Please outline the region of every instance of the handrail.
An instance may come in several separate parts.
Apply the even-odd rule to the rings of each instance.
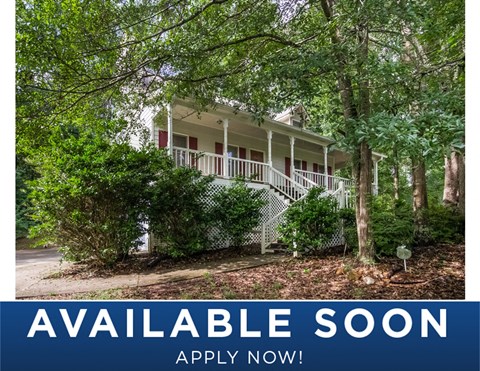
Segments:
[[[294,174],[294,178],[297,183],[302,183],[306,189],[311,189],[309,188],[317,187],[317,184],[311,180],[302,175],[298,170],[295,170]]]
[[[317,186],[319,185],[332,190],[336,190],[340,181],[343,181],[346,187],[353,187],[353,180],[341,177],[334,176],[330,175],[326,175],[322,173],[318,173],[310,171],[302,170],[295,170],[300,174],[311,181]],[[327,184],[325,181],[325,176],[327,179]]]
[[[281,222],[281,220],[289,208],[286,208],[279,213],[265,222],[262,226],[261,241],[261,254],[265,254],[267,245],[271,244],[276,238],[274,237],[280,234],[277,229]],[[307,192],[297,200],[293,202],[295,203],[301,200],[307,196]],[[272,236],[268,236],[268,234],[272,234]]]
[[[289,198],[294,201],[298,200],[300,197],[307,193],[307,189],[301,185],[277,170],[276,168],[270,167],[270,177],[269,181],[270,185],[282,193]]]

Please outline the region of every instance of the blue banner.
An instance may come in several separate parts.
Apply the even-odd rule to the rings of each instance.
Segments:
[[[1,361],[0,370],[117,370],[223,370],[227,369],[256,370],[426,370],[479,370],[479,303],[467,302],[341,302],[303,301],[299,302],[185,301],[126,302],[1,302]]]

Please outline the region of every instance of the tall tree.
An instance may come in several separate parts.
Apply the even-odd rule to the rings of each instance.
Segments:
[[[432,148],[424,143],[447,143],[449,139],[443,133],[459,116],[439,109],[438,98],[446,87],[441,81],[451,79],[447,71],[461,63],[461,58],[443,51],[461,38],[461,29],[451,41],[448,37],[455,21],[460,21],[455,1],[425,0],[420,1],[340,0],[297,1],[291,0],[204,0],[194,1],[146,0],[127,2],[120,0],[98,1],[67,0],[61,3],[53,0],[17,2],[17,45],[19,57],[17,63],[17,131],[20,148],[34,147],[49,142],[39,132],[48,134],[49,125],[60,125],[65,115],[75,116],[82,112],[131,115],[129,122],[134,122],[136,112],[141,105],[163,103],[174,95],[193,97],[202,105],[221,97],[236,102],[259,119],[277,109],[301,101],[328,120],[329,132],[338,139],[338,144],[351,151],[357,198],[357,221],[361,260],[369,261],[374,257],[373,238],[370,231],[369,208],[372,174],[372,146],[385,148],[395,154],[393,164],[396,175],[404,158],[415,151],[418,172],[423,173],[422,159]],[[456,16],[437,27],[437,18],[448,16],[453,9]],[[391,125],[389,118],[394,118],[396,140],[386,133]],[[426,192],[419,191],[419,205],[425,205]],[[452,83],[449,96],[462,90]],[[440,124],[431,119],[440,113]],[[421,173],[416,188],[422,189]],[[401,57],[409,52],[409,61]]]

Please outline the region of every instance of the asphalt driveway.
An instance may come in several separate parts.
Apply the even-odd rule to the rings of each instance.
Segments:
[[[37,248],[35,249],[26,249],[16,250],[16,296],[19,297],[24,292],[30,291],[30,288],[36,285],[46,276],[59,270],[69,264],[65,262],[61,263],[61,255],[56,248]]]

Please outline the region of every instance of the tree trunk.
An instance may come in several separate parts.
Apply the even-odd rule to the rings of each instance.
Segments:
[[[445,156],[445,164],[444,183],[443,202],[445,206],[454,207],[458,206],[459,198],[459,189],[458,158],[458,154],[453,150],[449,156]]]
[[[399,177],[399,168],[398,163],[395,162],[393,165],[393,182],[394,198],[395,200],[399,200],[400,199],[399,190],[399,182],[400,184]]]
[[[412,158],[412,177],[413,205],[415,230],[420,231],[424,225],[425,226],[427,222],[424,211],[428,208],[425,166],[424,159],[418,159]]]
[[[400,186],[400,176],[399,172],[398,155],[396,147],[394,147],[393,150],[393,185],[394,197],[395,201],[400,199],[400,194],[399,190]]]
[[[340,46],[344,44],[344,38],[337,27],[331,27],[331,39],[335,47],[335,54],[338,86],[338,90],[341,98],[346,126],[346,135],[352,135],[355,131],[355,125],[359,125],[368,120],[370,111],[369,82],[369,75],[366,69],[369,48],[368,41],[368,31],[367,22],[361,22],[357,25],[356,42],[358,47],[357,52],[357,58],[352,60],[356,62],[356,74],[359,79],[358,88],[358,101],[356,105],[352,81],[352,77],[344,66],[353,65],[349,55],[345,54]],[[356,186],[356,212],[357,232],[359,249],[358,258],[365,263],[373,261],[375,254],[370,225],[370,206],[372,175],[372,154],[367,142],[362,140],[356,147],[353,154],[353,174]],[[321,0],[321,6],[327,21],[334,21],[334,0]]]
[[[458,172],[458,208],[460,213],[464,218],[465,216],[465,162],[464,155],[459,153],[458,156],[458,164],[457,168]]]
[[[425,169],[425,164],[423,159],[412,159],[412,174],[413,196],[413,208],[414,212],[420,212],[428,207],[427,196],[426,178]]]
[[[372,173],[371,169],[372,161],[371,150],[366,142],[362,142],[357,149],[357,161],[354,161],[354,168],[357,192],[356,193],[356,213],[357,231],[359,251],[358,256],[361,261],[367,263],[372,262],[375,254],[373,242],[371,234],[370,217],[370,205],[371,193]]]

